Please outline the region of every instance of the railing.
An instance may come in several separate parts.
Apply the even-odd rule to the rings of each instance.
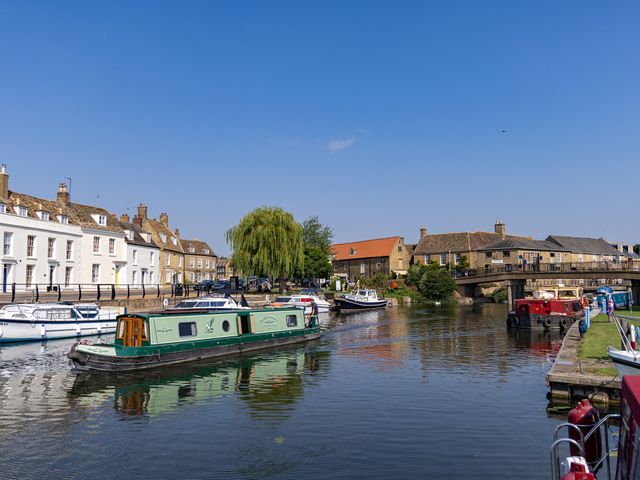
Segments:
[[[549,263],[513,264],[487,265],[483,267],[475,269],[468,269],[453,272],[454,278],[497,275],[507,273],[556,273],[595,272],[609,273],[610,272],[636,272],[640,273],[640,266],[629,262],[616,263],[612,262],[590,262],[588,263],[580,262],[578,263]]]
[[[600,446],[601,456],[589,465],[592,472],[597,470],[601,467],[606,464],[606,469],[607,479],[611,480],[611,456],[617,454],[617,449],[610,450],[609,435],[610,422],[613,420],[620,420],[620,414],[609,414],[601,419],[598,423],[594,424],[588,433],[584,435],[580,426],[570,423],[564,423],[557,426],[553,434],[553,442],[550,448],[551,466],[552,480],[560,480],[560,458],[559,449],[560,445],[567,443],[578,448],[580,456],[584,456],[586,443],[596,432],[600,431]],[[572,429],[578,433],[579,441],[568,438],[564,438],[558,439],[558,434],[563,428]]]
[[[4,285],[0,284],[0,303],[55,301],[95,301],[108,300],[173,297],[189,297],[191,288],[187,285],[131,284],[54,284],[50,283],[42,284],[28,284],[12,283]]]

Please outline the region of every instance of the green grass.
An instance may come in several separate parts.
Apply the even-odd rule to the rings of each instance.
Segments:
[[[620,340],[615,325],[608,322],[608,315],[601,314],[591,319],[589,330],[585,334],[583,340],[578,348],[578,357],[583,360],[590,359],[608,359],[607,348],[609,345],[616,346],[620,346]]]

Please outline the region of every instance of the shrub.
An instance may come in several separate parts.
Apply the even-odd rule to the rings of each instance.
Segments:
[[[439,268],[435,269],[427,267],[424,272],[420,280],[418,288],[419,292],[427,299],[440,301],[450,299],[453,295],[456,288],[456,284],[454,280],[448,272]]]

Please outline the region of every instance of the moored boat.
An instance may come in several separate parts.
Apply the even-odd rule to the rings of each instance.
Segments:
[[[308,315],[312,313],[312,303],[316,304],[318,313],[328,313],[331,307],[330,303],[318,295],[317,291],[311,290],[303,290],[297,294],[286,296],[277,296],[269,306],[274,307],[289,307],[294,306],[304,308],[306,314]]]
[[[240,309],[245,310],[251,309],[242,294],[240,302],[236,301],[231,295],[227,294],[221,295],[212,294],[190,299],[182,300],[173,307],[166,310],[167,311],[185,311],[196,310],[217,311],[236,310]]]
[[[640,352],[636,351],[637,346],[636,335],[637,330],[635,326],[629,324],[628,320],[623,317],[614,316],[613,321],[615,325],[621,341],[621,348],[619,349],[612,346],[608,346],[608,355],[620,377],[627,375],[640,375]]]
[[[32,341],[40,341],[53,339],[114,333],[118,308],[112,307],[102,308],[95,304],[87,304],[43,303],[41,304],[12,304],[4,306],[0,311],[0,343]]]
[[[321,334],[317,317],[305,318],[303,310],[298,308],[244,310],[211,312],[157,313],[138,315],[119,315],[114,344],[75,344],[67,355],[76,370],[123,371],[138,370],[208,358],[225,356],[277,346],[304,342],[319,338]]]
[[[360,290],[355,290],[348,294],[341,295],[334,298],[334,302],[338,310],[360,310],[380,308],[385,308],[388,304],[388,300],[378,297],[376,290],[368,289],[358,289]]]
[[[507,315],[507,328],[519,328],[535,330],[566,330],[576,321],[581,320],[584,316],[581,288],[577,287],[555,287],[533,292],[533,296],[516,300],[514,310]]]

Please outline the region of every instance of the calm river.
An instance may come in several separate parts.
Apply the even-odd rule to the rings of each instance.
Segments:
[[[480,307],[408,308],[326,317],[324,337],[312,344],[233,360],[192,364],[128,376],[76,375],[69,370],[65,356],[73,341],[60,340],[44,343],[0,347],[0,478],[135,479],[211,478],[222,479],[276,479],[521,478],[549,478],[548,450],[553,428],[563,419],[548,417],[544,375],[559,347],[559,339],[505,329],[506,308],[495,304]]]

